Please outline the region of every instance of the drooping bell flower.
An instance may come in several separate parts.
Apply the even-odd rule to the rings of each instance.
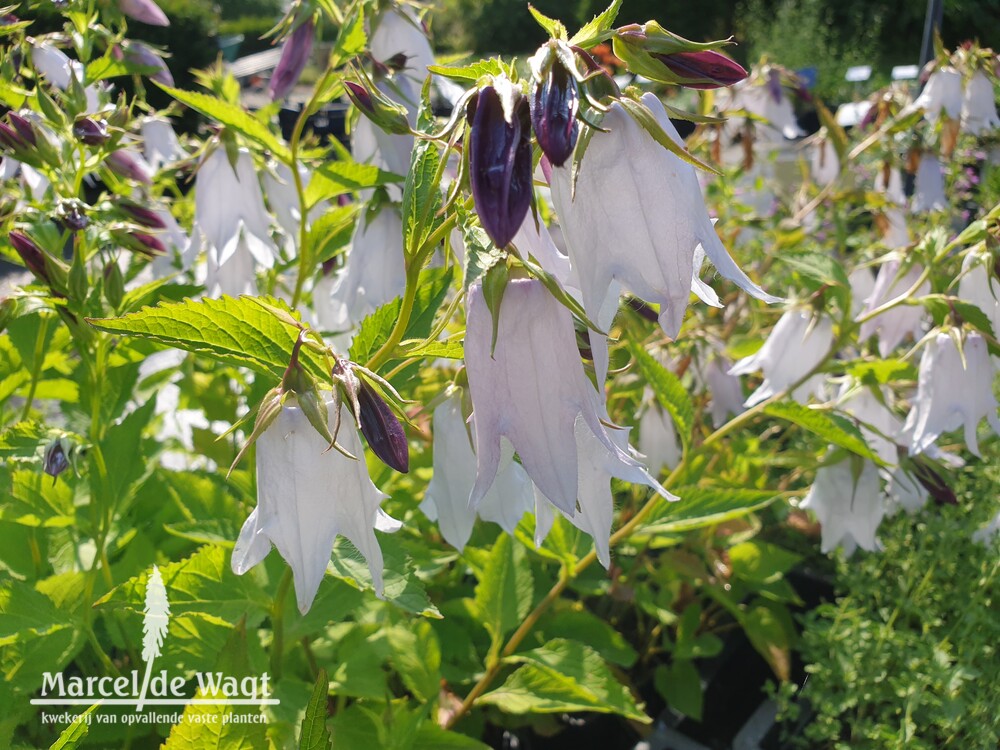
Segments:
[[[749,408],[788,388],[818,365],[827,356],[834,341],[832,322],[825,316],[814,317],[808,312],[797,310],[789,310],[779,320],[760,349],[756,353],[737,361],[729,371],[730,375],[743,375],[761,370],[765,379],[755,392],[743,404]],[[817,373],[796,388],[790,397],[801,403],[822,390],[823,376]]]
[[[940,332],[926,344],[920,363],[917,393],[912,402],[912,408],[903,428],[909,439],[911,453],[926,452],[942,433],[963,427],[966,446],[976,456],[980,455],[977,434],[978,424],[984,416],[994,432],[1000,435],[1000,419],[997,412],[998,404],[992,390],[994,372],[985,339],[978,333],[965,334],[961,354],[953,337],[946,332]]]
[[[435,408],[432,421],[433,447],[433,475],[420,508],[430,517],[437,520],[442,537],[460,552],[468,542],[476,517],[499,524],[508,533],[512,534],[524,514],[532,509],[534,502],[533,485],[521,465],[513,460],[513,451],[508,444],[504,446],[495,480],[475,510],[469,506],[469,498],[476,479],[476,458],[463,412],[460,392],[455,391]]]
[[[161,8],[152,0],[119,0],[118,4],[120,9],[123,14],[133,19],[150,25],[166,27],[170,25],[169,20]]]
[[[59,49],[47,42],[41,42],[32,46],[32,63],[36,71],[49,83],[59,89],[64,91],[68,89],[73,79],[81,84],[85,79],[85,73],[84,66],[78,61],[72,60]],[[86,99],[87,112],[95,112],[99,107],[99,95],[97,85],[89,85],[84,88]]]
[[[831,465],[822,466],[817,472],[815,480],[801,507],[813,510],[822,528],[821,552],[828,553],[840,545],[848,558],[859,547],[868,551],[878,551],[881,546],[876,536],[876,532],[886,512],[879,483],[879,477],[874,463],[866,459],[847,459]]]
[[[370,479],[359,437],[346,404],[342,408],[338,441],[345,450],[359,458],[353,459],[331,450],[298,406],[286,402],[277,417],[256,441],[258,504],[244,524],[235,545],[231,560],[234,573],[241,575],[262,561],[274,546],[292,569],[298,608],[304,614],[311,606],[327,568],[336,537],[342,535],[349,539],[367,561],[376,595],[382,596],[383,557],[374,530],[393,531],[400,525],[380,510],[380,504],[387,496],[378,490]],[[327,403],[327,411],[331,430],[336,421],[333,403]]]
[[[141,124],[141,133],[143,141],[143,150],[144,158],[154,170],[158,171],[164,166],[184,158],[187,154],[181,146],[177,136],[169,121],[163,118],[155,117],[144,118]]]
[[[601,420],[605,418],[596,389],[586,377],[577,347],[571,315],[538,280],[516,279],[508,283],[498,313],[495,347],[491,346],[493,338],[493,320],[480,283],[472,285],[467,294],[467,329],[465,341],[465,359],[472,401],[478,476],[469,498],[470,507],[477,507],[494,483],[501,460],[501,438],[508,440],[520,457],[525,471],[548,501],[571,516],[575,512],[579,490],[579,453],[573,428],[578,418],[612,458],[626,468],[642,465],[613,442]]]
[[[840,170],[839,160],[835,148],[827,137],[814,142],[811,150],[810,161],[810,172],[813,179],[818,185],[824,187],[830,184],[838,177]]]
[[[384,204],[374,217],[364,214],[358,219],[345,266],[339,273],[329,298],[316,301],[318,318],[323,329],[340,332],[351,329],[376,309],[403,293],[406,286],[402,219],[398,209]]]
[[[975,531],[971,537],[974,542],[984,545],[991,545],[1000,533],[1000,511],[988,523]]]
[[[733,87],[728,97],[729,102],[725,109],[741,109],[763,122],[753,122],[754,140],[773,143],[780,143],[803,136],[804,132],[798,124],[791,101],[785,94],[780,84],[780,77],[770,76],[766,81],[755,84],[744,82]],[[731,136],[735,135],[740,125],[739,121],[733,120],[726,129]]]
[[[681,457],[681,451],[676,431],[671,416],[656,404],[650,393],[643,397],[648,404],[639,420],[639,433],[638,450],[645,458],[644,462],[651,475],[658,476],[663,468],[671,469],[677,465]]]
[[[931,122],[935,122],[942,112],[951,119],[956,119],[961,115],[963,94],[961,74],[955,69],[950,67],[942,67],[933,71],[929,77],[925,86],[921,93],[913,103],[912,108],[922,108],[926,119]]]
[[[405,62],[402,68],[402,73],[418,91],[429,74],[428,66],[435,64],[433,51],[423,26],[410,6],[393,4],[377,17],[369,42],[370,51],[373,58],[381,63],[402,58]]]
[[[573,195],[570,170],[567,166],[552,169],[552,197],[565,237],[571,262],[579,278],[583,305],[590,319],[597,321],[615,281],[640,299],[660,306],[659,323],[668,336],[675,337],[680,329],[692,286],[695,253],[699,243],[720,274],[754,296],[768,302],[777,301],[754,284],[735,263],[716,233],[707,211],[694,168],[656,142],[617,102],[613,103],[600,126],[609,132],[595,131],[584,158]],[[658,98],[646,93],[641,100],[663,130],[680,145],[682,141]]]
[[[294,255],[300,236],[300,205],[293,174],[290,168],[285,163],[271,163],[263,173],[262,182],[267,202],[287,240],[286,246],[290,255]],[[309,210],[309,224],[329,209],[329,202],[320,201]],[[299,171],[303,185],[308,185],[312,175],[308,168],[300,164]]]
[[[523,222],[531,203],[532,195],[532,159],[530,139],[530,115],[528,101],[510,80],[502,76],[496,76],[493,85],[483,87],[470,107],[469,149],[470,179],[476,210],[483,228],[497,246],[502,249],[511,241]]]
[[[977,136],[1000,127],[1000,118],[997,111],[993,84],[984,72],[976,70],[965,89],[961,109],[961,127],[963,131],[973,136]]]
[[[198,169],[195,187],[195,219],[192,240],[198,235],[204,238],[211,272],[213,264],[217,273],[239,250],[250,253],[251,259],[238,261],[239,277],[246,280],[246,268],[253,268],[253,260],[265,268],[272,268],[277,249],[270,235],[270,217],[266,209],[257,171],[250,152],[242,148],[238,151],[235,167],[231,165],[225,149],[216,148],[205,157]]]
[[[878,335],[878,347],[880,355],[885,358],[908,336],[918,340],[923,331],[924,311],[920,305],[900,304],[861,324],[858,338],[863,341],[876,334]],[[895,299],[913,287],[922,272],[916,263],[900,275],[900,260],[889,260],[881,266],[877,275],[874,288],[865,306],[864,315]],[[915,296],[923,296],[930,292],[929,282],[924,282],[916,291]]]
[[[732,363],[719,353],[710,359],[707,365],[695,369],[710,394],[710,403],[709,408],[712,419],[713,426],[717,428],[723,425],[731,415],[738,415],[744,411],[744,398],[739,378],[729,373]]]
[[[963,260],[962,273],[959,281],[958,294],[960,298],[977,306],[987,315],[992,325],[994,335],[1000,335],[1000,281],[997,277],[992,254],[988,252],[979,253],[969,252]]]
[[[540,148],[553,166],[562,166],[572,154],[578,137],[578,125],[576,117],[579,105],[579,95],[574,74],[565,67],[564,60],[572,60],[572,54],[562,55],[554,53],[550,45],[545,45],[529,61],[532,71],[533,82],[530,107],[532,126]]]
[[[82,117],[77,119],[74,123],[72,131],[74,136],[81,142],[87,145],[96,146],[102,145],[108,141],[110,137],[106,122],[102,120],[89,117]]]
[[[947,208],[948,202],[945,190],[944,170],[940,161],[934,154],[926,153],[921,156],[915,177],[915,188],[912,203],[912,211],[921,213],[941,210]]]
[[[851,312],[852,316],[856,317],[862,313],[875,288],[875,277],[870,269],[862,266],[854,269],[848,277],[851,291]]]
[[[308,18],[298,26],[284,42],[280,59],[270,79],[269,89],[272,100],[284,100],[297,83],[311,55],[315,34],[315,26],[312,18]]]

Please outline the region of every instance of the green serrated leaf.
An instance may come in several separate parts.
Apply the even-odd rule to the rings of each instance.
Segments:
[[[391,649],[390,660],[409,691],[423,702],[430,703],[436,699],[440,690],[441,649],[436,634],[428,621],[420,621],[410,625],[392,627],[385,633]]]
[[[218,299],[185,300],[179,303],[167,303],[116,318],[86,319],[98,330],[150,339],[177,348],[208,355],[227,363],[248,366],[260,372],[280,378],[288,365],[294,343],[299,333],[298,329],[284,322],[249,297],[234,298],[224,296]],[[299,359],[312,375],[322,380],[328,377],[325,361],[309,348],[303,347]],[[285,306],[281,301],[269,300],[274,304]]]
[[[432,73],[463,82],[475,82],[487,76],[509,75],[511,71],[502,60],[496,58],[486,59],[464,66],[450,66],[436,65],[428,66],[428,70]]]
[[[628,340],[627,345],[630,352],[635,359],[641,373],[653,391],[659,404],[671,417],[685,453],[690,449],[694,420],[694,408],[687,390],[676,376],[660,364],[640,344]]]
[[[302,750],[329,750],[331,743],[331,734],[326,722],[328,714],[329,678],[325,669],[320,669],[300,728],[298,748]]]
[[[397,545],[382,545],[384,561],[383,583],[384,587],[383,597],[387,601],[405,611],[433,618],[440,618],[441,614],[429,598],[423,585],[412,572],[412,564],[408,555]],[[332,574],[337,578],[360,590],[371,588],[371,575],[364,559],[353,545],[343,537],[338,537],[333,549],[333,559],[331,565]]]
[[[850,282],[841,262],[837,259],[829,255],[817,253],[805,253],[796,255],[783,254],[776,256],[779,260],[807,276],[825,284],[835,285],[844,288],[850,288]]]
[[[675,534],[721,523],[741,517],[767,506],[780,496],[777,491],[740,488],[700,486],[685,486],[671,489],[681,499],[673,503],[660,498],[653,499],[655,504],[649,515],[649,520],[637,533],[643,536],[662,534]]]
[[[764,414],[791,422],[820,437],[827,442],[846,449],[858,455],[876,462],[880,461],[867,445],[859,428],[843,417],[824,411],[807,407],[792,401],[781,401],[768,405],[764,410]]]
[[[531,14],[539,24],[551,37],[565,41],[568,35],[565,25],[560,21],[546,16],[529,3],[528,8]]]
[[[376,166],[343,160],[338,160],[325,163],[316,168],[305,191],[306,203],[309,207],[315,206],[318,202],[331,199],[349,192],[356,192],[364,189],[392,184],[402,181],[403,177],[380,169]]]
[[[520,624],[529,611],[533,597],[533,579],[525,548],[512,540],[510,536],[501,534],[493,545],[479,577],[475,592],[475,600],[482,623],[490,634],[493,653],[498,653],[504,637]]]
[[[562,639],[554,639],[540,648],[511,656],[506,661],[523,664],[500,687],[481,696],[477,703],[494,705],[506,712],[518,714],[527,713],[557,713],[579,710],[618,714],[643,723],[651,722],[626,687],[617,681],[600,656],[590,647],[578,642]]]
[[[654,686],[670,707],[698,721],[702,719],[703,703],[703,692],[699,673],[690,659],[675,659],[669,666],[659,665],[654,673]]]
[[[404,247],[408,258],[413,258],[422,247],[424,241],[444,219],[436,215],[442,203],[441,191],[436,179],[440,162],[440,156],[436,143],[422,139],[416,145],[412,154],[409,172],[406,176],[402,200],[402,208],[404,231]]]
[[[569,40],[569,44],[588,49],[610,38],[613,34],[612,28],[617,17],[621,4],[621,0],[614,0],[609,7],[593,18],[586,24]]]
[[[157,83],[157,85],[173,98],[223,125],[239,133],[269,150],[279,160],[286,164],[291,164],[291,154],[286,145],[265,125],[240,107],[203,93],[183,90]]]

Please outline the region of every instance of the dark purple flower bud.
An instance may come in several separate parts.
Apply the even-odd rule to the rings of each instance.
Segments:
[[[915,476],[920,483],[928,492],[937,504],[943,504],[958,505],[957,497],[944,478],[932,465],[931,461],[927,460],[921,455],[913,457],[912,466]]]
[[[31,147],[21,136],[15,129],[3,122],[0,122],[0,144],[15,153],[15,155],[23,153]]]
[[[363,114],[384,131],[394,134],[407,134],[411,132],[405,108],[389,99],[377,90],[371,91],[354,81],[344,81],[345,91],[353,104],[361,110]]]
[[[68,229],[72,231],[81,231],[89,225],[90,221],[84,210],[83,206],[77,201],[60,203],[58,210],[59,221]]]
[[[10,242],[28,269],[37,277],[51,284],[51,281],[44,254],[35,242],[26,235],[17,231],[10,231],[9,236]]]
[[[102,121],[93,119],[89,117],[81,117],[74,122],[73,129],[73,133],[76,138],[87,145],[96,146],[104,144],[110,138],[106,124]]]
[[[531,105],[531,122],[540,148],[554,166],[562,166],[570,157],[575,146],[578,134],[578,124],[576,119],[579,103],[579,97],[576,82],[571,74],[557,59],[551,66],[544,80],[536,83],[532,92]]]
[[[61,439],[57,439],[47,447],[44,454],[43,467],[43,472],[54,478],[69,468],[69,463]]]
[[[783,94],[781,82],[780,72],[773,69],[769,73],[767,83],[768,89],[775,103],[780,103],[783,98]]]
[[[745,79],[749,75],[743,67],[731,59],[712,49],[692,52],[680,52],[672,54],[653,55],[677,76],[681,85],[696,89],[711,89],[733,85]]]
[[[152,0],[119,0],[119,8],[123,14],[133,19],[150,25],[159,26],[170,26],[169,20],[161,8]]]
[[[347,95],[356,106],[364,113],[370,116],[374,115],[375,111],[375,106],[371,96],[367,89],[358,83],[351,81],[345,81],[344,84]]]
[[[272,100],[283,100],[296,84],[310,57],[315,35],[315,27],[311,18],[299,25],[284,43],[280,60],[272,75],[269,88]]]
[[[13,111],[8,114],[8,118],[11,124],[24,141],[34,147],[37,143],[36,134],[30,121]]]
[[[109,155],[106,161],[107,165],[111,171],[123,177],[137,181],[148,185],[152,183],[152,178],[147,168],[141,164],[135,156],[128,152],[123,150],[118,150]]]
[[[388,466],[402,473],[407,473],[409,466],[408,444],[403,427],[388,405],[363,379],[358,393],[359,417],[362,432],[374,454]]]
[[[124,48],[124,57],[128,62],[145,67],[155,69],[154,73],[147,74],[150,79],[167,86],[174,86],[174,80],[171,72],[160,54],[148,46],[140,42],[129,41]]]
[[[137,223],[153,229],[162,229],[166,228],[166,224],[155,211],[140,205],[130,200],[121,200],[118,205],[121,210]]]
[[[493,86],[485,86],[470,104],[470,116],[472,121],[469,137],[470,181],[477,211],[483,228],[497,246],[503,248],[510,242],[522,224],[530,206],[532,194],[532,157],[530,141],[530,116],[528,100],[516,93],[510,122],[506,121],[500,96]]]
[[[141,232],[133,232],[131,236],[135,240],[137,244],[133,244],[136,250],[150,256],[157,255],[167,255],[167,249],[163,242],[153,235]]]

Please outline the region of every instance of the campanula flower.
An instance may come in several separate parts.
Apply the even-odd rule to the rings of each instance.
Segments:
[[[945,191],[944,169],[939,159],[934,154],[926,153],[921,156],[915,177],[915,189],[912,201],[912,211],[917,212],[928,212],[941,210],[947,208],[948,200]]]
[[[158,117],[149,117],[142,120],[141,127],[141,133],[143,141],[143,152],[146,162],[156,171],[187,156],[178,139],[176,134],[168,120]]]
[[[382,596],[383,557],[374,530],[395,531],[400,525],[382,512],[380,506],[386,495],[377,489],[370,479],[360,439],[348,408],[342,405],[338,442],[357,459],[350,458],[329,447],[298,406],[286,403],[275,420],[256,441],[258,504],[242,527],[232,555],[232,570],[239,576],[262,561],[274,546],[292,569],[298,606],[303,614],[309,610],[326,571],[336,537],[342,535],[349,539],[368,563],[376,595]],[[330,427],[335,423],[334,407],[331,402],[327,405]]]
[[[815,141],[812,146],[810,154],[810,170],[813,180],[820,186],[826,186],[833,182],[839,175],[840,167],[838,156],[829,138],[823,138]]]
[[[644,463],[651,474],[657,476],[663,468],[671,469],[677,465],[681,457],[681,451],[676,431],[671,416],[658,406],[650,392],[643,398],[648,403],[639,420],[639,433],[638,450],[645,458]]]
[[[956,69],[949,67],[941,67],[931,73],[924,88],[918,97],[913,103],[912,108],[922,108],[926,119],[932,122],[936,121],[943,112],[949,119],[956,119],[961,115],[963,97],[962,76]]]
[[[976,71],[965,88],[961,109],[961,126],[963,131],[975,137],[1000,127],[1000,119],[997,112],[993,84],[983,71]]]
[[[996,275],[994,258],[990,252],[969,252],[963,260],[962,273],[959,281],[958,294],[960,298],[977,306],[986,314],[992,325],[994,335],[1000,335],[1000,280]]]
[[[822,528],[821,552],[828,553],[841,545],[846,556],[850,556],[859,547],[868,551],[876,551],[882,548],[875,534],[886,512],[875,464],[867,459],[847,459],[819,468],[814,482],[801,506],[813,510]]]
[[[878,347],[881,357],[887,357],[908,336],[918,340],[923,330],[924,312],[922,306],[916,305],[900,304],[863,323],[860,328],[859,339],[863,341],[876,334],[878,335]],[[882,264],[876,277],[875,284],[864,309],[865,314],[897,298],[913,287],[921,273],[920,267],[914,263],[904,273],[900,274],[900,260],[890,260]],[[930,293],[930,285],[926,281],[916,289],[915,296],[922,296]]]

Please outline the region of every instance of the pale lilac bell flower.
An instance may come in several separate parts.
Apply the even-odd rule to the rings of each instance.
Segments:
[[[961,127],[963,131],[974,136],[979,136],[990,131],[1000,128],[1000,119],[997,112],[993,82],[981,71],[976,71],[965,88],[961,109]]]
[[[882,547],[875,534],[886,512],[879,481],[879,476],[874,463],[865,459],[860,459],[860,470],[856,475],[855,470],[858,465],[854,460],[848,459],[818,469],[814,482],[801,506],[813,511],[822,528],[821,552],[828,553],[841,546],[846,557],[850,557],[858,547],[870,551],[878,551]]]

